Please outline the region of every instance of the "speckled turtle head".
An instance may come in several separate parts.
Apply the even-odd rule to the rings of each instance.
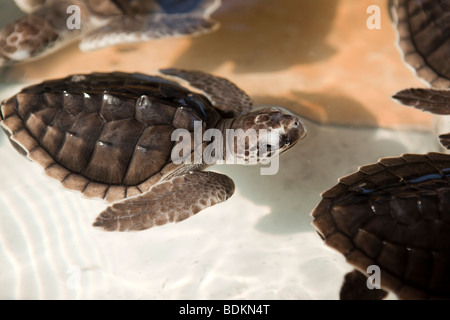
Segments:
[[[234,193],[234,182],[223,174],[202,170],[215,163],[196,158],[197,150],[207,150],[208,142],[201,140],[208,130],[223,134],[232,129],[265,128],[274,131],[268,135],[270,142],[275,141],[280,144],[278,152],[286,150],[305,135],[298,118],[279,108],[265,108],[253,110],[252,102],[248,95],[228,80],[202,72],[174,69],[166,69],[154,76],[137,73],[97,73],[69,76],[63,79],[50,80],[26,88],[1,104],[1,124],[13,145],[30,159],[40,164],[48,175],[60,181],[66,188],[78,191],[89,197],[103,198],[110,202],[116,202],[100,214],[94,225],[112,231],[142,230],[167,223],[181,221],[208,207],[228,199]],[[175,161],[174,154],[180,145],[184,161]],[[180,141],[174,136],[175,132],[184,134]],[[201,142],[195,143],[198,134]]]
[[[234,157],[250,161],[253,154],[257,162],[277,156],[290,148],[306,136],[306,130],[299,118],[288,110],[282,107],[276,106],[258,106],[252,108],[235,119],[232,126],[235,131],[235,138],[233,142]],[[238,143],[245,141],[244,143]]]

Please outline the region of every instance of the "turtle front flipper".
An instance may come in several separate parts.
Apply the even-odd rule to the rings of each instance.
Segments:
[[[340,300],[381,300],[385,298],[388,293],[382,289],[378,289],[374,288],[370,290],[367,285],[367,277],[357,270],[353,270],[345,275],[343,284],[340,291]]]
[[[230,178],[224,175],[213,172],[192,172],[182,175],[176,176],[169,180],[160,183],[150,188],[148,192],[138,196],[124,200],[109,207],[98,216],[93,226],[103,227],[107,231],[120,231],[143,230],[156,226],[163,225],[170,222],[178,222],[184,220],[193,215],[206,208],[226,200],[234,193],[234,183]]]
[[[412,106],[423,111],[426,111],[434,114],[445,115],[450,115],[450,90],[420,89],[412,89],[407,89],[400,91],[392,97],[397,100],[403,104],[408,106]]]
[[[450,115],[450,90],[422,89],[407,89],[399,92],[392,97],[405,105],[412,106],[418,109],[429,112],[434,114],[445,115]],[[450,149],[450,133],[448,134],[444,134],[439,136],[440,142],[445,148]]]
[[[233,83],[226,79],[199,71],[193,71],[171,68],[169,69],[163,69],[159,71],[165,75],[175,77],[186,81],[189,85],[202,91],[207,98],[211,101],[216,108],[235,117],[242,113],[243,111],[252,107],[252,102],[250,97]]]
[[[48,6],[44,6],[19,19],[3,28],[0,32],[0,65],[7,65],[12,63],[30,60],[48,54],[62,46],[77,38],[82,32],[78,29],[68,29],[67,24],[68,15],[67,12],[68,5],[65,1],[61,1]]]
[[[84,35],[80,45],[81,51],[89,51],[98,49],[123,43],[129,43],[142,42],[156,39],[172,37],[177,37],[189,35],[200,35],[212,31],[218,27],[218,23],[200,14],[176,14],[154,13],[152,14],[144,14],[129,16],[123,15],[110,18],[108,24],[95,29]]]

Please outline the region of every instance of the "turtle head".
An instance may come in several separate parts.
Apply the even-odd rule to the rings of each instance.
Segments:
[[[262,106],[255,107],[237,117],[232,126],[234,134],[234,139],[228,139],[228,141],[233,141],[234,145],[232,149],[236,158],[259,162],[263,159],[268,159],[278,155],[290,148],[306,136],[306,130],[299,118],[289,111],[281,107],[273,106]]]

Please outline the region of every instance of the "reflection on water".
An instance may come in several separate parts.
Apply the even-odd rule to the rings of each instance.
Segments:
[[[281,104],[316,121],[305,120],[309,136],[280,158],[280,170],[276,176],[259,176],[259,167],[217,166],[210,169],[225,173],[235,180],[236,192],[228,202],[210,208],[183,222],[134,233],[108,233],[93,228],[91,224],[106,204],[62,189],[60,184],[44,176],[38,166],[22,158],[7,142],[4,133],[0,138],[0,208],[0,267],[0,299],[91,299],[95,298],[174,299],[337,299],[342,277],[350,268],[339,254],[326,247],[311,226],[310,212],[319,201],[321,192],[336,184],[338,178],[355,171],[359,165],[375,162],[379,157],[396,156],[405,152],[427,152],[439,149],[435,136],[425,130],[413,132],[414,128],[426,129],[431,122],[423,112],[411,110],[390,101],[390,94],[401,88],[413,86],[416,80],[403,64],[395,48],[391,25],[385,24],[379,33],[368,33],[357,24],[365,21],[365,5],[354,1],[224,0],[224,6],[213,16],[223,25],[215,33],[191,39],[171,39],[131,46],[122,46],[82,54],[75,45],[44,59],[2,70],[0,96],[5,99],[20,89],[16,82],[29,83],[76,73],[113,70],[149,72],[158,68],[171,66],[199,69],[228,77],[247,90],[257,103]],[[1,2],[0,15],[10,20],[21,13],[10,3]],[[370,75],[357,71],[372,64]],[[404,130],[391,129],[406,124],[412,125]],[[318,124],[334,122],[340,125],[325,125]]]

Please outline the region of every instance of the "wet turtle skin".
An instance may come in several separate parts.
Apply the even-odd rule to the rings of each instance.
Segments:
[[[62,79],[50,80],[28,87],[2,103],[0,124],[9,136],[11,142],[20,152],[43,167],[46,174],[60,181],[66,188],[82,192],[85,196],[103,198],[114,203],[99,215],[94,225],[110,231],[142,230],[172,222],[178,222],[194,215],[204,209],[226,200],[234,194],[234,181],[225,175],[203,170],[219,161],[232,161],[253,159],[257,161],[274,157],[289,149],[305,136],[306,132],[298,117],[282,107],[270,106],[255,107],[247,94],[227,79],[199,71],[172,69],[162,69],[157,77],[136,73],[98,73],[70,76]],[[215,157],[208,153],[203,157],[210,144],[202,137],[210,127],[223,136],[223,142],[214,148]],[[267,134],[257,135],[256,140],[246,140],[245,146],[229,148],[229,142],[245,135],[250,128],[258,132],[263,128]],[[257,150],[261,144],[267,146],[256,155],[249,150]],[[237,134],[227,140],[228,129],[233,130]],[[178,129],[183,129],[181,139],[178,135]],[[192,91],[180,84],[188,84]]]
[[[415,70],[418,76],[436,88],[450,88],[450,0],[393,0],[391,7],[395,22],[397,26],[399,46],[403,53],[405,61]]]
[[[323,198],[311,214],[314,218],[313,225],[328,245],[343,254],[348,262],[367,277],[367,268],[371,265],[377,265],[381,271],[381,289],[395,293],[399,299],[450,299],[450,222],[450,155],[439,153],[429,153],[425,155],[413,154],[405,154],[401,157],[383,158],[376,163],[360,167],[358,171],[339,180],[339,184],[322,194]],[[346,290],[352,290],[350,285]]]
[[[443,90],[423,88],[412,88],[398,91],[392,98],[405,105],[414,107],[420,110],[439,115],[450,115],[450,90]],[[440,134],[439,137],[440,142],[446,149],[450,149],[450,133]]]
[[[218,27],[218,23],[208,17],[220,6],[220,0],[81,0],[47,0],[43,1],[29,0],[16,0],[17,4],[28,14],[0,30],[0,66],[23,61],[29,61],[46,55],[73,41],[80,39],[80,49],[84,51],[92,50],[123,43],[133,43],[169,37],[176,37],[190,35],[197,35],[209,32]],[[76,17],[77,23],[75,27],[71,25]]]
[[[22,153],[29,152],[29,157],[43,165],[46,173],[62,182],[65,187],[83,192],[86,196],[104,198],[110,201],[116,201],[146,191],[150,183],[155,183],[163,176],[164,168],[174,170],[174,165],[170,162],[171,151],[175,143],[171,139],[172,132],[176,129],[194,130],[194,121],[202,121],[205,128],[213,127],[221,116],[204,96],[187,90],[176,83],[155,76],[121,73],[106,74],[100,73],[70,76],[64,79],[49,81],[25,88],[19,93],[2,104],[1,114],[4,127],[10,128],[12,141],[20,141],[23,147]]]

